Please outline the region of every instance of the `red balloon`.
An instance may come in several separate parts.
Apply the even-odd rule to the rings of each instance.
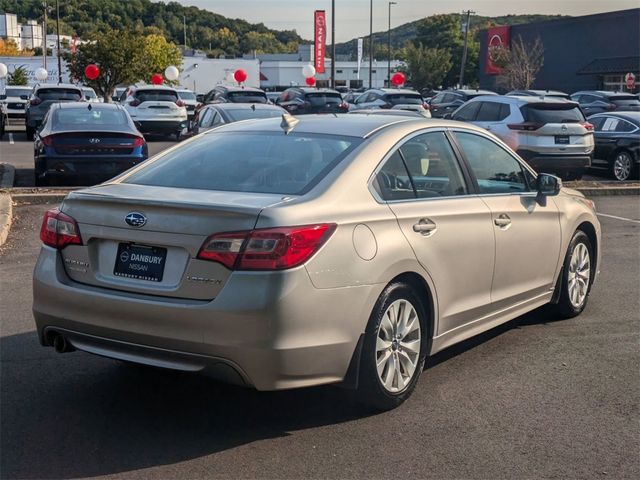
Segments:
[[[234,78],[238,83],[242,83],[246,81],[248,75],[246,71],[242,69],[239,69],[234,72]]]
[[[314,77],[307,77],[305,80],[306,84],[309,86],[314,86],[316,83],[316,81]]]
[[[100,70],[98,66],[94,64],[90,64],[88,65],[87,65],[84,71],[86,78],[90,80],[94,80],[98,78],[100,74]]]
[[[391,78],[391,83],[396,86],[399,86],[404,84],[406,79],[404,74],[400,72],[396,72]]]
[[[159,85],[163,84],[163,76],[160,74],[153,74],[151,78],[151,83],[155,85]]]

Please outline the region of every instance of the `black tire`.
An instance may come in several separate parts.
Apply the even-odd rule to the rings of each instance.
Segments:
[[[34,140],[35,130],[35,129],[30,127],[26,127],[26,136],[27,140],[32,141]]]
[[[578,316],[586,307],[593,279],[595,260],[593,253],[593,247],[587,235],[582,231],[579,230],[575,232],[566,252],[562,271],[556,287],[560,289],[560,293],[558,303],[551,306],[552,312],[561,318],[566,319]],[[573,253],[580,243],[587,248],[589,263],[589,276],[586,287],[586,294],[583,300],[578,304],[572,301],[569,289],[570,276],[572,276],[572,269],[571,262]]]
[[[625,181],[637,178],[637,165],[632,153],[626,150],[618,150],[612,154],[609,164],[609,174],[615,179],[619,181]]]
[[[48,186],[49,182],[47,178],[43,177],[41,177],[39,173],[35,171],[34,176],[34,183],[36,187],[44,186]]]
[[[182,131],[179,131],[175,133],[176,141],[179,142],[182,140]]]
[[[409,284],[402,282],[398,282],[388,285],[378,299],[371,314],[365,333],[364,342],[361,356],[357,397],[358,402],[376,411],[386,411],[397,407],[409,398],[414,390],[424,366],[430,332],[427,327],[427,315],[424,303]],[[376,347],[381,324],[385,318],[385,314],[390,305],[399,300],[404,300],[412,305],[417,313],[420,339],[420,344],[416,367],[409,379],[404,383],[404,387],[396,392],[392,392],[385,388],[378,372],[377,366],[378,356]],[[397,359],[400,352],[402,343],[396,343],[392,354]],[[399,366],[400,371],[404,368]],[[383,369],[382,376],[386,370]]]

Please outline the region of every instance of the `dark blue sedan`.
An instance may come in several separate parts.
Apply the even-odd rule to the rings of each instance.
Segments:
[[[96,103],[54,103],[49,110],[34,138],[35,185],[87,185],[104,181],[117,175],[145,160],[148,156],[148,149],[144,138],[125,109],[119,105]]]

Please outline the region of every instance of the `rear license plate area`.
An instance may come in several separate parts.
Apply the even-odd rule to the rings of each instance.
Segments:
[[[127,243],[119,243],[114,270],[114,275],[116,276],[155,282],[162,282],[167,252],[166,248]]]
[[[555,138],[555,144],[567,145],[570,144],[570,136],[566,135],[556,135]]]

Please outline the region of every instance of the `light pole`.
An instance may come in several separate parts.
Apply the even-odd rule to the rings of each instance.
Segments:
[[[60,15],[59,8],[59,0],[56,0],[56,24],[57,46],[57,51],[58,73],[58,82],[62,84],[61,56],[60,53],[60,28],[59,19]],[[46,37],[45,39],[45,47],[46,45]]]
[[[370,0],[370,24],[369,47],[369,89],[373,88],[372,85],[372,77],[373,55],[373,0]]]
[[[392,55],[391,46],[391,5],[397,5],[397,2],[389,1],[388,4],[388,61],[388,67],[387,86],[390,87],[391,85],[390,79],[391,77],[390,71],[391,65],[391,59]]]
[[[335,0],[332,0],[332,6],[331,4],[332,11],[331,15],[332,21],[332,45],[331,49],[332,51],[331,74],[331,88],[335,89],[336,85],[335,84],[335,71],[336,55],[335,32]]]
[[[43,26],[43,30],[42,34],[43,38],[43,67],[46,71],[47,67],[47,44],[46,40],[47,30],[47,19],[48,11],[47,13],[48,7],[46,0],[43,3],[44,13]]]

